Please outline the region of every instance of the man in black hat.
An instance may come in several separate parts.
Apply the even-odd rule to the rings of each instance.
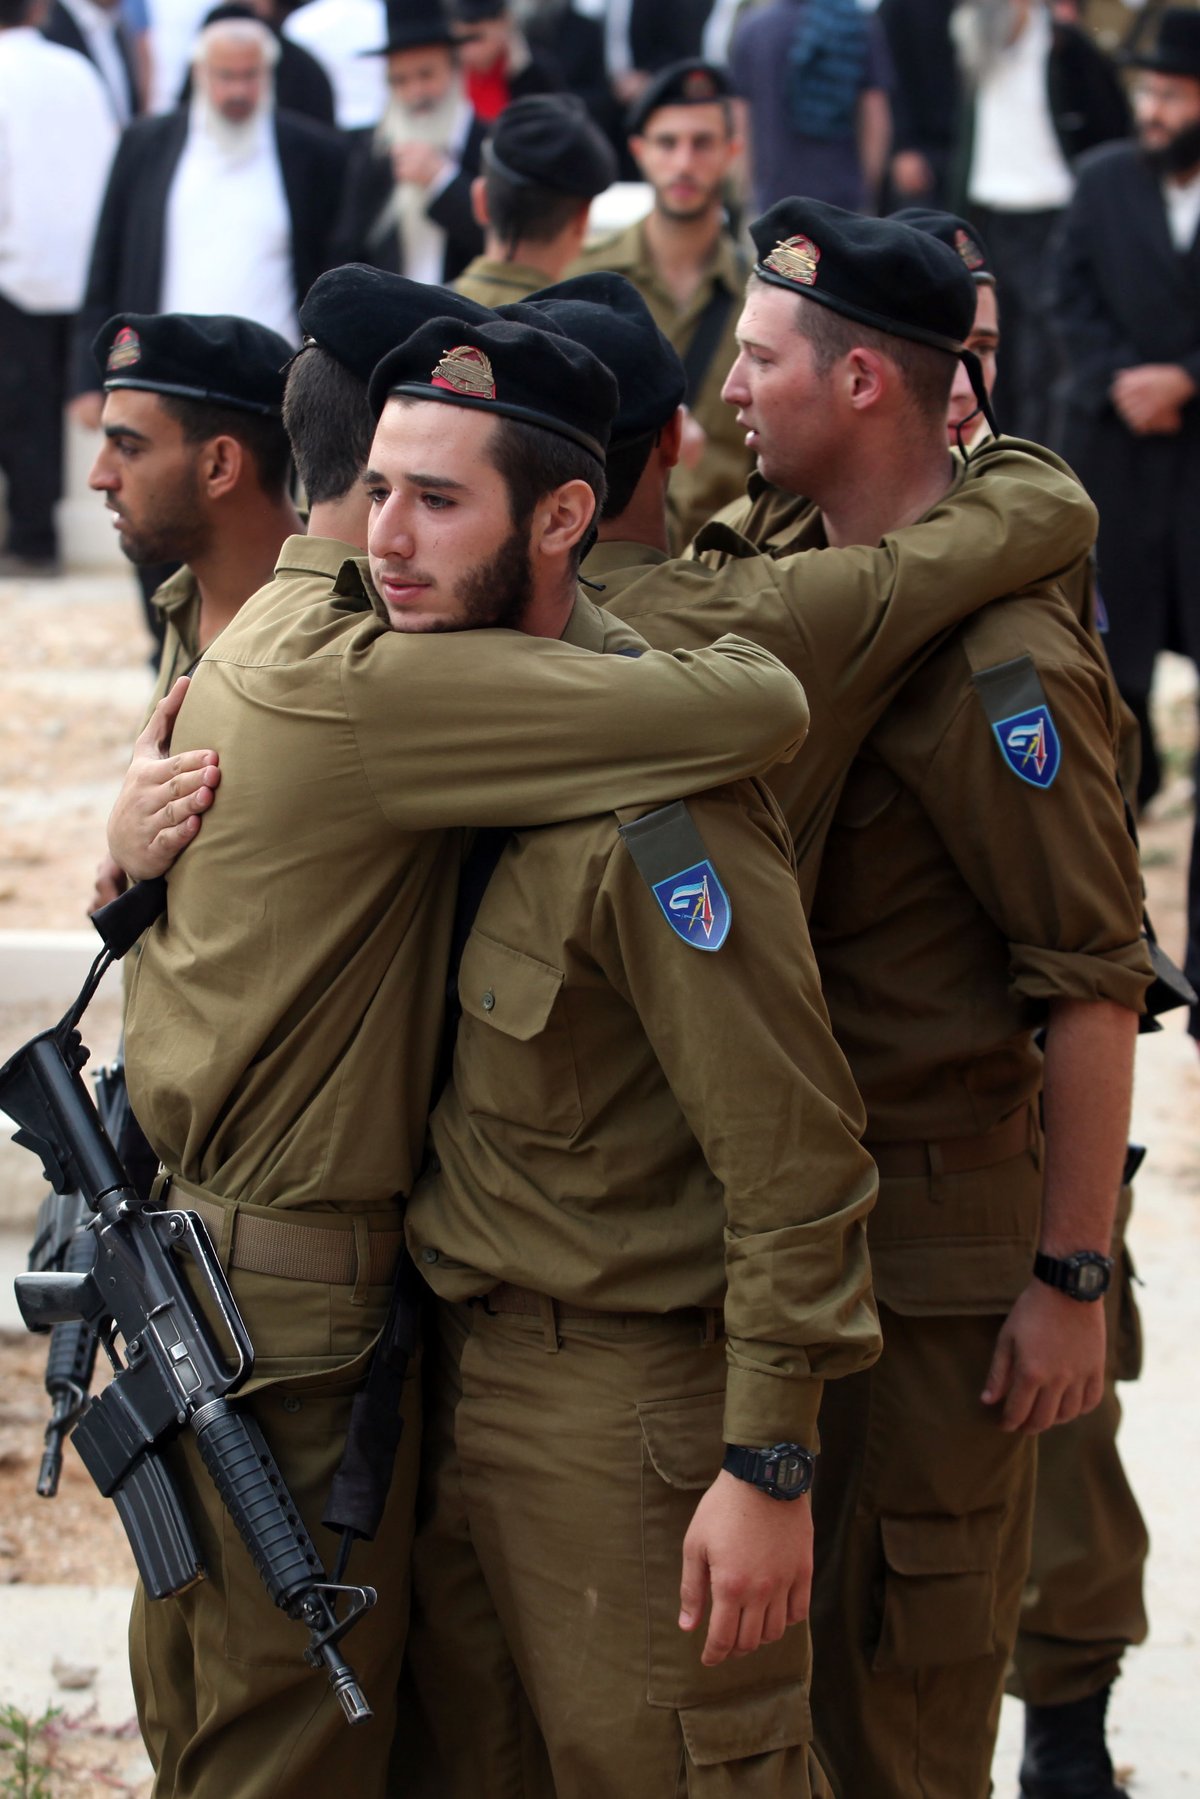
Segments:
[[[616,158],[607,140],[575,96],[545,95],[516,100],[503,112],[482,153],[483,172],[472,185],[472,204],[485,233],[485,253],[470,264],[453,284],[457,291],[488,307],[505,305],[558,279],[583,246],[591,201],[616,179]]]
[[[389,0],[387,41],[377,52],[386,59],[389,105],[376,128],[357,139],[351,154],[336,241],[342,261],[367,263],[433,284],[452,281],[483,247],[483,234],[471,208],[471,182],[478,173],[486,127],[473,111],[465,90],[451,28],[437,0]]]
[[[1165,647],[1200,658],[1200,514],[1189,498],[1200,480],[1200,116],[1200,14],[1172,7],[1161,15],[1157,45],[1140,57],[1135,98],[1137,142],[1104,146],[1080,162],[1078,190],[1067,211],[1055,268],[1056,309],[1066,361],[1064,449],[1100,509],[1099,582],[1109,619],[1108,649],[1123,696],[1140,719],[1143,751],[1139,801],[1145,805],[1160,785],[1160,765],[1148,714],[1155,657]],[[1188,974],[1200,974],[1200,870],[1190,880]],[[1200,1013],[1191,1032],[1200,1037]]]
[[[648,218],[589,247],[572,268],[573,274],[613,269],[632,281],[684,363],[688,379],[688,407],[706,435],[702,450],[676,472],[671,489],[677,542],[681,547],[721,507],[740,493],[749,467],[744,444],[729,411],[720,401],[721,386],[736,354],[735,324],[747,267],[725,224],[724,185],[741,151],[728,76],[715,65],[694,61],[673,64],[654,78],[628,114],[629,147],[655,198]]]
[[[530,96],[565,91],[566,84],[561,70],[547,53],[531,44],[516,21],[510,0],[449,0],[449,9],[469,99],[477,115],[487,124],[492,124],[512,101]]]

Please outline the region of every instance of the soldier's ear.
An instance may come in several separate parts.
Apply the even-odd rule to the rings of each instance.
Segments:
[[[206,441],[202,447],[200,461],[200,473],[206,498],[215,500],[225,497],[237,487],[248,465],[246,448],[233,436],[222,434]]]
[[[479,175],[472,180],[470,188],[471,209],[474,220],[481,228],[486,229],[490,222],[486,199],[486,190],[484,178]]]

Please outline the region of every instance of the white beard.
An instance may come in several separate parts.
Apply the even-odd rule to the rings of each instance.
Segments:
[[[455,74],[445,95],[436,105],[426,110],[416,111],[401,105],[393,96],[375,131],[374,143],[378,151],[389,156],[393,146],[416,142],[430,145],[444,153],[451,151],[464,95],[462,77]],[[413,182],[397,182],[387,203],[372,226],[371,237],[376,240],[383,237],[394,224],[398,228],[402,244],[412,238],[425,222],[428,194],[425,188]]]
[[[274,107],[273,91],[268,89],[256,110],[245,121],[231,122],[212,105],[198,81],[190,109],[190,130],[205,140],[215,156],[229,167],[236,167],[249,162],[258,154],[267,138],[269,117]]]

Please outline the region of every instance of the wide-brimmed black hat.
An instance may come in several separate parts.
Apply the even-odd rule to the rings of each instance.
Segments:
[[[387,41],[382,45],[364,54],[380,55],[437,45],[452,47],[457,39],[438,0],[386,0]]]
[[[526,96],[511,102],[499,116],[491,137],[483,144],[482,163],[485,174],[492,171],[515,186],[538,186],[590,201],[617,180],[617,158],[607,138],[591,118],[581,100],[567,93]]]
[[[475,325],[449,317],[428,322],[382,360],[369,381],[368,401],[376,418],[392,396],[456,405],[536,425],[571,440],[603,462],[618,401],[617,383],[607,367],[580,344],[555,329],[544,329],[509,318],[494,317]]]
[[[628,111],[625,122],[627,133],[631,136],[642,134],[652,113],[665,106],[712,104],[732,98],[734,90],[729,72],[718,65],[699,59],[690,59],[672,64],[657,73]]]
[[[544,313],[561,331],[595,355],[615,376],[619,392],[618,412],[611,427],[609,454],[661,429],[673,416],[686,397],[686,375],[679,356],[655,322],[642,296],[629,280],[616,272],[598,271],[569,279],[539,291],[524,303],[524,310]]]
[[[492,316],[489,309],[446,288],[360,264],[347,264],[322,274],[310,288],[299,309],[299,325],[307,343],[316,344],[366,384],[381,359],[429,319],[451,317],[474,323]]]
[[[1163,11],[1159,18],[1157,41],[1150,49],[1138,51],[1130,60],[1133,66],[1153,72],[1185,76],[1200,80],[1200,12],[1188,8],[1172,7]]]
[[[125,312],[108,319],[92,343],[92,351],[106,391],[122,388],[140,389],[276,417],[281,416],[286,370],[293,354],[291,345],[279,334],[258,323],[231,315],[145,314]]]
[[[906,207],[889,215],[894,221],[931,236],[946,244],[957,253],[977,284],[995,285],[996,278],[984,240],[975,227],[952,213],[921,207]]]

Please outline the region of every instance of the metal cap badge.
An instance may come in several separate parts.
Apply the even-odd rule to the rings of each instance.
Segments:
[[[460,345],[451,349],[439,360],[432,373],[431,384],[464,396],[486,400],[495,400],[496,388],[491,362],[483,351],[474,346]]]
[[[141,341],[137,332],[132,327],[123,327],[115,336],[107,358],[107,372],[113,372],[136,365],[141,360],[142,352]]]
[[[985,260],[979,247],[964,229],[960,228],[955,231],[954,245],[967,268],[973,273],[985,266]]]
[[[774,249],[764,260],[764,266],[791,282],[806,286],[815,285],[821,251],[807,236],[797,235],[777,243]]]

